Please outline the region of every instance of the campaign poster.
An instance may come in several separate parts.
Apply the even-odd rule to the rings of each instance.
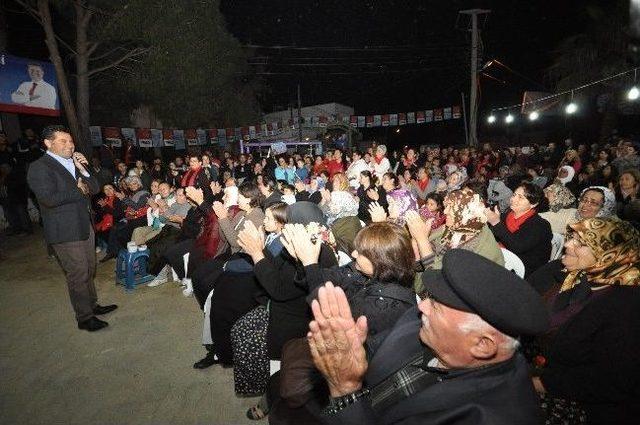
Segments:
[[[92,142],[92,146],[97,147],[102,145],[102,131],[100,126],[91,126],[89,127],[91,142]]]
[[[160,129],[150,129],[151,133],[152,145],[154,147],[161,147],[163,144],[163,137],[162,130]]]
[[[134,128],[121,128],[121,133],[124,141],[125,139],[129,144],[129,146],[135,146],[136,144],[137,139]]]
[[[184,133],[186,140],[188,146],[196,146],[198,143],[196,130],[194,129],[185,129]]]
[[[152,139],[151,130],[148,128],[137,128],[136,133],[138,141],[138,145],[139,147],[148,148],[152,147],[153,143],[152,144]]]
[[[103,132],[104,139],[111,147],[122,147],[122,138],[121,133],[119,128],[115,127],[104,127]]]
[[[174,147],[175,145],[173,133],[173,130],[169,129],[163,129],[162,131],[163,141],[163,145],[165,146]]]
[[[217,129],[217,136],[218,144],[222,147],[226,147],[227,143],[227,130],[223,128],[221,129]]]
[[[358,116],[357,119],[357,127],[360,128],[364,128],[366,124],[366,120],[365,116]]]
[[[210,142],[213,145],[218,144],[218,135],[220,130],[218,129],[208,129],[207,131]]]
[[[416,123],[416,119],[415,112],[407,112],[407,124],[414,124]]]
[[[434,110],[434,121],[442,121],[443,119],[443,109],[441,108]]]
[[[206,130],[202,129],[196,129],[196,134],[198,142],[198,144],[203,146],[207,144],[207,134]]]
[[[350,118],[350,123],[351,127],[357,127],[358,125],[357,120],[358,122],[358,117],[354,115],[351,115]]]
[[[0,111],[7,112],[51,116],[60,116],[60,110],[55,69],[51,62],[39,61],[4,54],[0,54]]]
[[[426,123],[433,122],[434,116],[434,111],[432,110],[426,110],[425,113],[425,121]]]
[[[382,124],[382,116],[380,115],[374,115],[373,118],[373,127],[380,127]]]
[[[425,123],[425,111],[417,111],[416,114],[416,122],[417,124],[421,124]]]
[[[176,150],[183,150],[186,148],[185,143],[185,131],[181,129],[175,129],[177,130],[173,130],[173,137],[174,145]]]
[[[452,118],[452,108],[450,107],[445,107],[443,110],[443,112],[444,120],[448,120]]]
[[[389,117],[389,125],[392,126],[397,126],[398,124],[398,114],[390,114]]]

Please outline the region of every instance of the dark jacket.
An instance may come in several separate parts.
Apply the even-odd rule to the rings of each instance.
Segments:
[[[498,242],[502,244],[505,248],[516,254],[523,261],[525,268],[525,276],[527,276],[548,262],[549,262],[551,253],[551,241],[553,236],[549,222],[540,217],[537,213],[525,221],[515,233],[511,233],[507,228],[505,222],[507,213],[501,214],[501,221],[495,226],[489,226]]]
[[[559,321],[555,332],[539,340],[546,362],[541,375],[542,382],[549,396],[575,401],[586,411],[588,424],[636,424],[640,415],[640,364],[637,360],[637,348],[640,344],[640,288],[632,286],[615,286],[592,292],[576,313],[563,323]],[[553,261],[535,273],[527,279],[539,292],[548,292],[549,307],[553,309],[557,292],[566,275],[559,261]],[[560,309],[556,314],[561,316],[566,313]],[[576,308],[575,302],[566,310]]]
[[[361,185],[357,190],[357,194],[359,201],[358,218],[367,224],[371,222],[371,217],[369,213],[368,209],[371,203],[378,202],[387,212],[388,208],[388,204],[386,194],[386,192],[382,186],[372,186],[366,189]],[[376,189],[379,196],[379,200],[375,201],[368,197],[366,191],[371,188]]]
[[[346,425],[354,424],[427,424],[432,425],[445,424],[468,425],[537,425],[543,423],[537,400],[524,358],[516,353],[510,360],[482,368],[454,370],[440,380],[409,397],[401,400],[383,411],[374,411],[368,399],[357,401],[334,415],[324,417],[326,423]],[[370,361],[365,377],[365,387],[372,388],[390,376],[410,360],[425,350],[418,337],[421,325],[418,307],[409,310],[401,317]]]
[[[34,162],[29,167],[27,178],[30,187],[36,196],[40,207],[40,211],[43,223],[46,242],[50,244],[86,240],[89,236],[91,225],[91,207],[90,198],[82,193],[77,186],[77,182],[68,170],[50,155],[46,154]],[[97,181],[94,176],[84,177],[76,168],[76,175],[82,178],[88,186],[91,195],[95,195],[100,189]]]
[[[269,321],[267,337],[268,354],[270,359],[280,359],[282,347],[288,340],[305,336],[307,332],[310,319],[310,310],[305,299],[308,294],[306,287],[296,285],[295,278],[297,270],[303,266],[294,259],[284,249],[278,256],[273,256],[268,249],[264,250],[265,258],[254,265],[254,273],[268,298],[269,310]],[[323,245],[320,256],[320,264],[324,267],[330,267],[337,264],[336,257],[330,248]]]
[[[307,298],[308,303],[317,298],[318,289],[329,281],[343,289],[348,299],[354,319],[364,315],[367,319],[368,330],[367,345],[368,352],[372,353],[379,344],[384,331],[390,330],[401,316],[410,308],[416,306],[417,302],[415,294],[411,288],[390,282],[385,283],[370,279],[355,269],[355,262],[342,267],[321,268],[317,263],[307,266],[296,276],[296,280],[308,286],[310,294]]]

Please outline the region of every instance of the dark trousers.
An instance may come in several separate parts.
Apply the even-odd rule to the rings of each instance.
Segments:
[[[131,239],[132,234],[135,228],[147,225],[146,218],[130,219],[126,222],[119,222],[114,224],[110,231],[107,243],[108,242],[107,253],[117,255],[120,249],[125,248],[127,244]]]
[[[22,231],[30,233],[32,232],[32,225],[28,211],[28,206],[27,202],[3,201],[2,206],[7,220],[11,229],[16,232],[20,232]]]
[[[195,243],[195,239],[188,239],[174,244],[166,250],[163,256],[167,262],[173,269],[178,277],[182,279],[186,277],[183,258],[184,254],[189,253],[193,250]],[[193,269],[191,260],[191,253],[190,255],[188,270],[190,277],[192,269]]]
[[[94,280],[96,267],[95,248],[95,236],[92,228],[88,239],[81,241],[65,242],[52,245],[57,255],[58,260],[66,276],[67,284],[71,303],[76,315],[77,322],[81,322],[90,319],[93,315],[93,309],[97,303],[97,295]]]
[[[198,302],[201,309],[204,309],[204,305],[209,294],[214,287],[216,282],[224,270],[223,269],[224,263],[230,258],[230,252],[227,252],[219,256],[208,260],[198,267],[198,269],[193,272],[193,285],[194,295]]]

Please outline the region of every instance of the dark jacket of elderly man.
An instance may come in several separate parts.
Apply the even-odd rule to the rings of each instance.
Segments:
[[[398,321],[368,363],[359,346],[367,322],[361,318],[354,322],[345,312],[349,310],[339,289],[328,283],[312,305],[315,320],[310,325],[309,342],[315,364],[327,380],[332,398],[320,416],[321,421],[333,424],[444,424],[530,425],[542,423],[542,412],[523,356],[517,352],[517,336],[538,334],[548,328],[549,318],[542,300],[526,282],[507,270],[469,251],[454,249],[444,254],[442,271],[429,271],[422,276],[429,296],[420,302],[419,307],[408,310]]]

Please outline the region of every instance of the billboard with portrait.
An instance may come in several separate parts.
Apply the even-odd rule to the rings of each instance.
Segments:
[[[18,113],[52,116],[60,116],[60,111],[56,75],[54,67],[50,62],[32,60],[0,53],[0,111]]]

